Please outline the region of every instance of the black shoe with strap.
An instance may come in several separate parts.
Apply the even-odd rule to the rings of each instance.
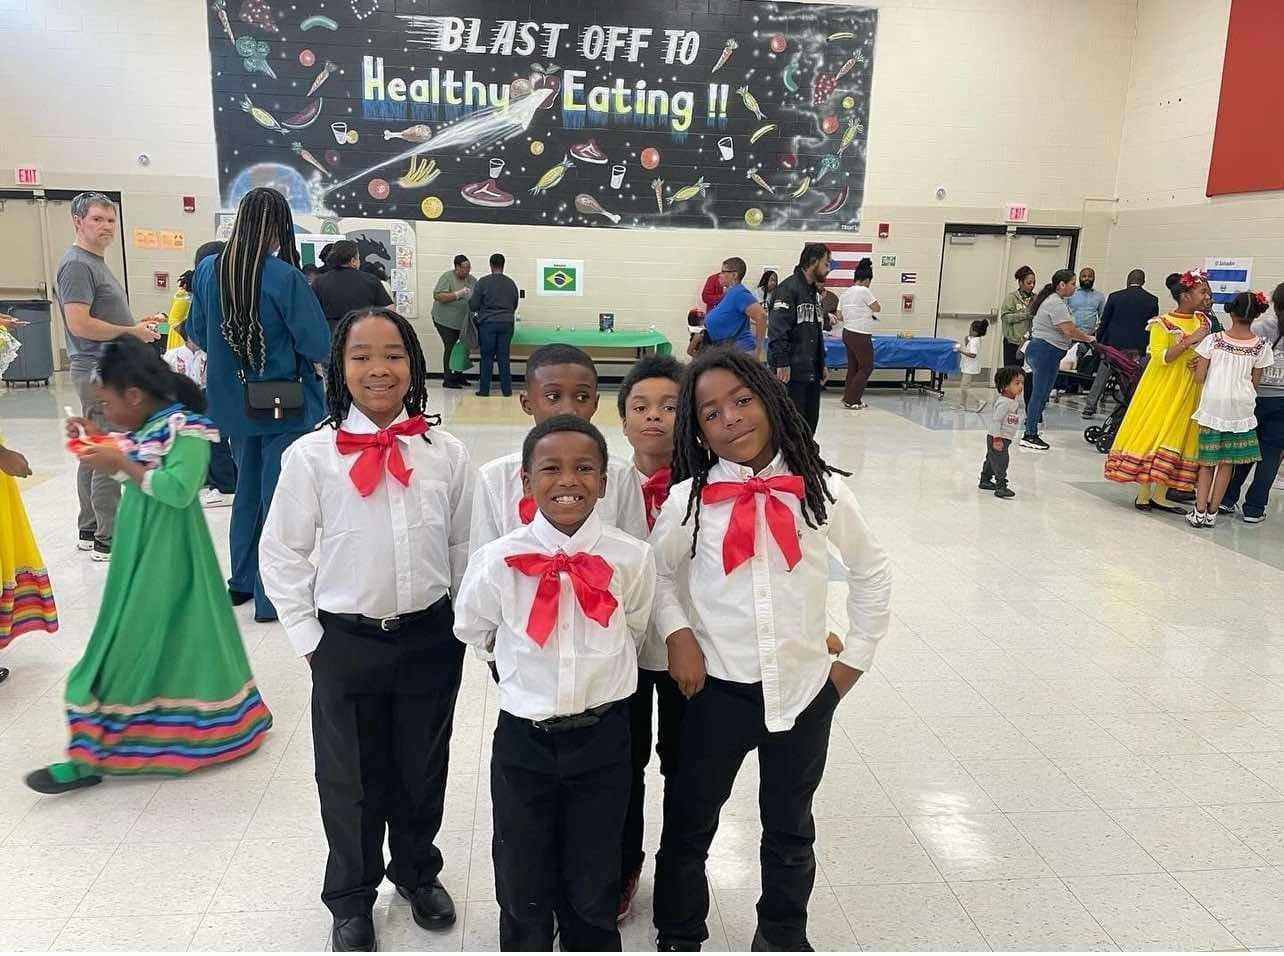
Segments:
[[[420,927],[430,930],[446,930],[456,922],[456,910],[452,899],[438,879],[431,883],[414,890],[405,887],[397,886],[397,893],[409,901],[413,919]]]
[[[333,952],[362,951],[372,952],[377,950],[377,943],[372,916],[369,915],[334,919],[331,940],[331,948]]]

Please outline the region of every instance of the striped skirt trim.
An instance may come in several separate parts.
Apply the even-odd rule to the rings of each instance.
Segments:
[[[1105,466],[1105,477],[1109,480],[1118,482],[1157,483],[1174,490],[1190,490],[1194,488],[1198,475],[1199,461],[1182,457],[1180,453],[1170,448],[1161,447],[1154,452],[1144,456],[1133,455],[1119,450],[1112,450],[1108,455]]]
[[[58,628],[57,612],[49,579],[44,569],[21,568],[17,570],[14,581],[6,581],[0,589],[0,648],[4,648],[14,639],[23,634],[35,631],[57,632]]]
[[[183,774],[208,766],[230,761],[258,749],[272,724],[271,714],[251,680],[237,698],[217,703],[225,705],[216,709],[172,706],[159,700],[150,704],[120,708],[67,706],[70,740],[67,752],[70,759],[99,773],[116,774],[146,773],[155,774]]]

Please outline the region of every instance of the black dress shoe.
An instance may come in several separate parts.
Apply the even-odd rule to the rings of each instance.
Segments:
[[[456,923],[456,911],[452,898],[437,879],[433,883],[413,890],[398,885],[397,890],[401,896],[409,901],[414,921],[421,927],[430,930],[445,930]]]
[[[246,592],[228,588],[228,595],[231,602],[234,607],[239,607],[252,600],[254,596],[252,592]]]
[[[358,916],[345,918],[335,918],[333,925],[331,947],[333,952],[354,951],[365,951],[372,952],[377,950],[377,945],[372,916]]]
[[[268,623],[276,623],[279,619],[277,615],[268,616],[263,616],[256,614],[253,619],[255,623],[265,624]]]
[[[810,943],[804,938],[799,943],[789,946],[778,946],[771,943],[763,937],[760,930],[756,930],[751,945],[751,952],[809,952],[814,951]]]

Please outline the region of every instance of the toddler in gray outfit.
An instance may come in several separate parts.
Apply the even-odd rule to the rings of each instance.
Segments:
[[[1015,493],[1009,488],[1007,477],[1011,445],[1018,435],[1025,413],[1023,396],[1024,376],[1022,369],[1016,366],[1005,366],[995,374],[995,384],[998,394],[994,400],[986,438],[986,452],[978,487],[982,490],[993,491],[996,497],[1004,499],[1015,497]]]

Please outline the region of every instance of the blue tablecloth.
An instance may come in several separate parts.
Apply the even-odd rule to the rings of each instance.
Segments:
[[[942,374],[958,373],[959,368],[959,358],[956,341],[944,338],[903,338],[875,335],[873,339],[875,363],[876,368],[925,369]],[[825,335],[826,363],[829,368],[845,368],[847,364],[846,350],[840,337]]]

